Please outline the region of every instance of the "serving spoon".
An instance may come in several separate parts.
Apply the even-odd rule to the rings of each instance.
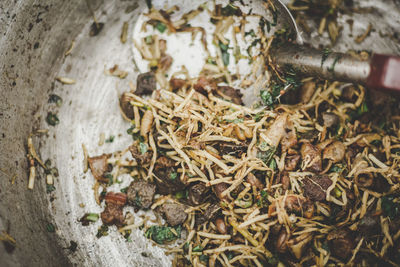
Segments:
[[[334,52],[326,53],[320,50],[304,46],[304,42],[301,36],[300,32],[292,15],[284,3],[279,0],[272,0],[278,13],[278,17],[283,19],[283,22],[287,24],[296,36],[295,42],[286,44],[277,48],[270,54],[275,63],[279,66],[290,65],[303,74],[324,79],[363,84],[368,88],[389,91],[396,91],[400,92],[400,57],[398,56],[373,53],[369,60],[363,61],[357,59],[347,54]]]

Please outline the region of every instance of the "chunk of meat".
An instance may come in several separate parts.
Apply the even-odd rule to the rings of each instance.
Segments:
[[[175,161],[173,161],[173,160],[169,158],[164,156],[159,156],[161,157],[157,158],[156,162],[157,166],[157,168],[170,167],[174,167],[175,165]]]
[[[129,186],[127,190],[127,196],[128,202],[129,204],[138,208],[148,209],[152,205],[154,196],[156,190],[156,186],[153,184],[143,180],[136,180],[138,181],[133,181]]]
[[[391,102],[391,98],[390,94],[379,90],[370,90],[372,91],[368,91],[372,105],[375,107],[383,107],[387,105],[387,104]]]
[[[107,225],[113,225],[122,226],[123,222],[124,222],[123,207],[126,204],[127,198],[126,194],[120,193],[108,192],[105,197],[106,206],[104,211],[101,214],[101,218],[103,223]]]
[[[358,225],[358,231],[360,231],[363,235],[367,236],[371,236],[376,234],[378,233],[380,229],[380,225],[379,216],[374,216],[370,214],[367,214],[361,219]]]
[[[207,207],[207,208],[204,212],[204,213],[196,217],[196,225],[199,225],[214,219],[219,215],[221,209],[219,204],[218,203],[214,203]]]
[[[156,81],[155,74],[152,72],[148,72],[138,75],[137,80],[137,85],[135,93],[137,95],[151,94],[155,89],[156,91]]]
[[[223,218],[217,218],[215,221],[215,223],[217,230],[219,233],[224,235],[228,233],[228,230]]]
[[[282,228],[278,235],[278,237],[275,244],[276,251],[277,251],[280,253],[284,253],[287,251],[288,247],[288,243],[287,243],[289,239],[290,235],[287,233],[285,228]]]
[[[120,99],[120,106],[123,112],[129,119],[133,119],[134,117],[133,107],[130,103],[131,99],[127,94],[125,91],[121,96]]]
[[[282,185],[282,189],[286,190],[289,189],[290,185],[290,179],[288,173],[285,171],[283,171],[283,172],[279,174],[279,180],[281,181],[279,181]]]
[[[322,112],[323,125],[327,127],[327,128],[331,128],[337,126],[340,121],[339,116],[333,113],[328,112],[324,112],[323,114]]]
[[[347,86],[344,88],[343,88],[341,96],[345,101],[350,102],[354,102],[357,98],[357,92],[356,88],[352,85],[353,86]]]
[[[304,103],[302,104],[308,103],[311,99],[315,92],[316,86],[315,82],[311,81],[308,81],[303,84],[300,91],[300,103]]]
[[[199,183],[194,185],[189,188],[188,197],[190,204],[195,205],[199,205],[203,203],[204,203],[207,198],[207,196],[209,189],[203,184],[205,183]]]
[[[150,163],[153,155],[153,152],[148,150],[143,155],[139,150],[136,144],[129,146],[129,151],[131,152],[132,156],[136,161],[139,166],[144,165],[146,165]]]
[[[244,143],[237,144],[233,143],[225,142],[220,142],[219,145],[219,152],[220,150],[222,155],[226,155],[228,154],[233,156],[240,157],[241,155],[247,151],[248,145]]]
[[[252,173],[251,172],[247,175],[246,180],[246,181],[260,190],[262,190],[264,188],[264,184]]]
[[[352,254],[355,244],[353,235],[348,229],[342,228],[343,229],[335,230],[327,235],[327,240],[329,241],[331,250],[334,256],[344,260],[348,259]]]
[[[123,210],[123,206],[116,204],[112,203],[108,203],[105,208],[105,209],[101,214],[101,219],[104,225],[113,225],[122,226],[124,219]]]
[[[164,204],[163,204],[160,210],[164,215],[166,219],[166,220],[170,226],[175,226],[184,223],[187,217],[187,213],[185,211],[185,206],[181,204],[175,203],[166,203]]]
[[[297,144],[298,140],[297,139],[296,132],[294,129],[286,128],[286,132],[283,136],[281,142],[281,148],[282,152],[285,152]]]
[[[369,172],[365,172],[361,170],[357,172],[356,172],[354,176],[354,181],[357,186],[363,188],[369,188],[373,186],[374,182],[374,177],[372,173]]]
[[[313,202],[306,198],[301,196],[295,195],[287,195],[285,199],[285,209],[286,209],[288,213],[295,213],[300,214],[306,218],[310,219],[313,215],[314,211],[314,206]],[[276,210],[276,202],[273,202],[268,208],[268,214],[273,214]]]
[[[95,179],[104,182],[108,182],[108,180],[104,176],[105,173],[109,171],[109,169],[107,161],[109,157],[109,155],[104,154],[99,156],[93,157],[89,157],[88,159],[88,163],[92,173]]]
[[[123,193],[120,193],[108,192],[105,197],[105,201],[107,204],[111,203],[116,204],[122,206],[123,206],[126,204],[127,200],[127,195]]]
[[[297,154],[293,154],[295,155],[290,155],[286,156],[285,161],[285,167],[284,167],[286,171],[292,171],[296,170],[298,164],[300,160],[301,156]]]
[[[165,195],[178,192],[178,191],[182,191],[185,187],[185,185],[180,178],[180,177],[174,168],[176,162],[164,156],[160,156],[156,161],[154,169],[154,173],[156,177],[155,181],[157,186],[157,192],[161,194]]]
[[[313,145],[310,143],[304,143],[301,148],[301,154],[303,161],[303,163],[306,167],[306,169],[311,171],[318,172],[322,171],[322,167],[321,150],[317,147]]]
[[[217,91],[216,89],[217,94],[224,98],[225,99],[232,102],[233,103],[239,105],[243,105],[242,96],[243,96],[240,90],[232,88],[233,87],[227,86],[218,86]]]
[[[357,145],[361,147],[364,147],[368,146],[371,142],[376,141],[376,140],[381,141],[382,137],[379,134],[375,133],[366,133],[368,134],[363,134],[361,138],[356,142]]]
[[[332,184],[332,180],[326,175],[315,175],[317,176],[308,177],[304,178],[302,182],[303,182],[303,188],[305,196],[309,197],[311,200],[316,201],[322,201],[326,199],[326,191]]]
[[[200,77],[199,77],[196,84],[194,84],[194,89],[198,92],[202,94],[206,95],[211,92],[217,90],[217,86],[216,82],[203,76],[202,76]]]
[[[169,82],[171,87],[173,91],[179,90],[180,89],[186,85],[186,80],[181,79],[177,78],[171,78]]]
[[[288,115],[286,114],[283,114],[279,115],[268,129],[265,134],[269,140],[267,140],[267,141],[271,146],[276,147],[278,146],[281,140],[286,133],[286,128],[288,120]]]
[[[223,196],[222,197],[222,192],[224,192],[229,186],[228,184],[224,183],[219,183],[215,185],[214,184],[213,188],[216,195],[218,199],[223,200],[228,200],[228,196],[227,195]]]
[[[345,145],[341,142],[340,141],[336,141],[326,147],[323,151],[323,159],[328,159],[335,163],[342,161],[345,155],[346,149]]]
[[[169,55],[167,54],[163,54],[160,59],[158,64],[158,68],[163,71],[167,71],[171,66],[173,62],[173,58]]]

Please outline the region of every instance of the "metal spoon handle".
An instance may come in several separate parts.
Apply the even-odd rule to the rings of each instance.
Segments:
[[[271,54],[274,60],[279,66],[283,66],[289,64],[302,73],[309,76],[319,77],[324,79],[348,82],[359,83],[375,89],[391,90],[400,91],[400,57],[394,56],[375,54],[367,61],[361,61],[349,55],[335,52],[330,53],[307,47],[291,44],[276,48]]]

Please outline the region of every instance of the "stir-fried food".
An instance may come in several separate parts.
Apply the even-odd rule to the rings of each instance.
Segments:
[[[148,23],[161,32],[168,31],[172,34],[183,32],[201,33],[205,51],[207,46],[205,30],[187,23],[201,12],[209,12],[216,29],[212,36],[218,49],[215,57],[210,55],[198,77],[190,77],[185,69],[168,77],[168,71],[174,60],[167,52],[168,43],[155,34],[135,42],[144,59],[149,62],[150,71],[138,75],[136,88],[121,95],[120,102],[122,115],[131,125],[128,131],[134,141],[123,151],[87,158],[88,164],[96,181],[95,196],[99,204],[104,200],[105,204],[101,217],[104,225],[116,225],[126,238],[134,228],[141,227],[148,238],[166,248],[167,253],[175,253],[174,265],[214,266],[317,265],[399,265],[400,212],[399,185],[400,135],[398,110],[390,109],[390,97],[382,103],[376,103],[382,96],[370,97],[362,86],[297,77],[290,69],[280,70],[269,60],[268,50],[281,33],[266,37],[264,30],[274,23],[259,18],[262,29],[252,33],[258,41],[255,53],[243,58],[261,71],[265,81],[261,96],[263,105],[249,107],[243,106],[242,93],[232,85],[239,84],[241,89],[252,86],[260,82],[253,72],[245,77],[230,73],[227,68],[231,54],[225,55],[229,44],[225,33],[232,28],[234,35],[244,34],[246,16],[237,5],[230,4],[226,6],[216,5],[212,11],[204,5],[176,20],[170,19],[174,8],[165,11],[150,9]],[[129,213],[123,211],[127,205],[137,210],[153,210],[157,216],[156,221],[146,217],[138,224]],[[129,173],[132,181],[128,187],[116,193],[107,186],[117,181],[120,175]],[[265,2],[267,9],[275,10],[271,3]],[[383,116],[375,116],[376,110],[381,110]],[[97,236],[102,236],[103,226]],[[265,66],[256,62],[267,62]],[[99,194],[100,185],[104,191]]]

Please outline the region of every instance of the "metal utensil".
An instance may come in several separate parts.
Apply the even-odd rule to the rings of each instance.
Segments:
[[[400,57],[398,56],[373,53],[369,60],[363,61],[357,59],[347,54],[333,52],[325,53],[323,51],[308,47],[303,46],[303,40],[293,17],[287,7],[279,0],[272,0],[277,9],[278,17],[284,21],[296,35],[296,42],[287,44],[276,48],[271,55],[274,60],[280,67],[289,64],[302,73],[309,76],[313,76],[326,79],[357,83],[364,85],[369,88],[394,91],[400,91]]]

